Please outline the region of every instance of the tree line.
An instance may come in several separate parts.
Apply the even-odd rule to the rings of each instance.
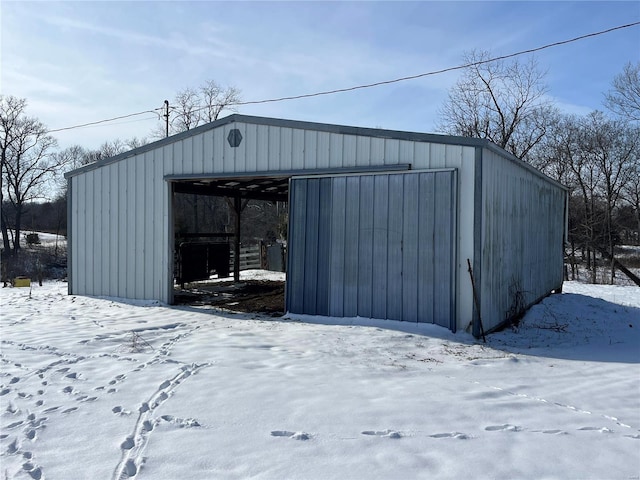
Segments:
[[[526,62],[512,61],[487,62],[490,56],[488,52],[472,52],[464,59],[469,66],[451,90],[440,112],[440,129],[446,133],[488,139],[569,188],[569,249],[566,253],[575,276],[577,256],[585,262],[592,282],[596,282],[596,258],[601,255],[610,261],[610,280],[612,284],[615,273],[614,248],[621,243],[640,245],[640,62],[627,64],[621,73],[612,79],[611,88],[603,94],[604,111],[594,111],[584,115],[567,114],[560,111],[551,100],[544,80],[545,74],[533,59]]]
[[[603,110],[581,115],[563,113],[555,106],[545,81],[546,74],[532,56],[526,62],[515,59],[494,61],[487,51],[471,51],[464,58],[466,67],[440,108],[437,130],[449,134],[488,139],[569,188],[569,259],[584,259],[594,282],[596,256],[607,254],[612,259],[616,245],[621,243],[640,244],[640,62],[627,64],[612,80],[610,89],[603,93]],[[220,87],[215,81],[208,81],[198,88],[187,88],[177,93],[149,139],[110,140],[93,150],[76,145],[58,151],[56,140],[38,119],[27,115],[27,100],[9,96],[0,96],[0,147],[1,159],[0,196],[4,252],[18,251],[25,219],[35,222],[36,213],[47,210],[39,202],[49,197],[50,204],[59,206],[64,203],[66,188],[60,176],[61,172],[110,157],[143,145],[151,140],[188,130],[217,119],[223,111],[234,109],[241,99],[239,90],[233,87]],[[176,202],[176,228],[178,232],[219,231],[226,229],[230,223],[223,199],[202,197],[197,195],[181,195]],[[283,206],[256,203],[256,223],[266,218],[281,226],[271,229],[268,235],[282,235]],[[66,217],[57,224],[66,225]]]

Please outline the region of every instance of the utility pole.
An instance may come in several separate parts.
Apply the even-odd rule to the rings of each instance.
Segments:
[[[166,100],[164,101],[165,107],[165,111],[164,115],[165,121],[166,137],[170,136],[169,135],[169,102],[170,101]]]

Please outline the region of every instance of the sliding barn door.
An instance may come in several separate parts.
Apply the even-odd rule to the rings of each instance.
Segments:
[[[361,317],[432,323],[453,329],[455,324],[456,206],[456,172],[452,170],[292,178],[290,186],[287,294],[287,310],[294,313],[343,317]]]

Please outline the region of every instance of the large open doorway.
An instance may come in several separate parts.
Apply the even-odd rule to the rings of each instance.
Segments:
[[[172,226],[173,256],[173,303],[184,304],[210,305],[234,311],[280,315],[284,314],[284,303],[288,217],[288,194],[289,176],[235,176],[169,178],[172,192]]]

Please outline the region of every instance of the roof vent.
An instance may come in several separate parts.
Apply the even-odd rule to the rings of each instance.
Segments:
[[[233,129],[231,130],[230,130],[227,138],[229,145],[233,148],[238,147],[240,144],[243,138],[239,129]]]

